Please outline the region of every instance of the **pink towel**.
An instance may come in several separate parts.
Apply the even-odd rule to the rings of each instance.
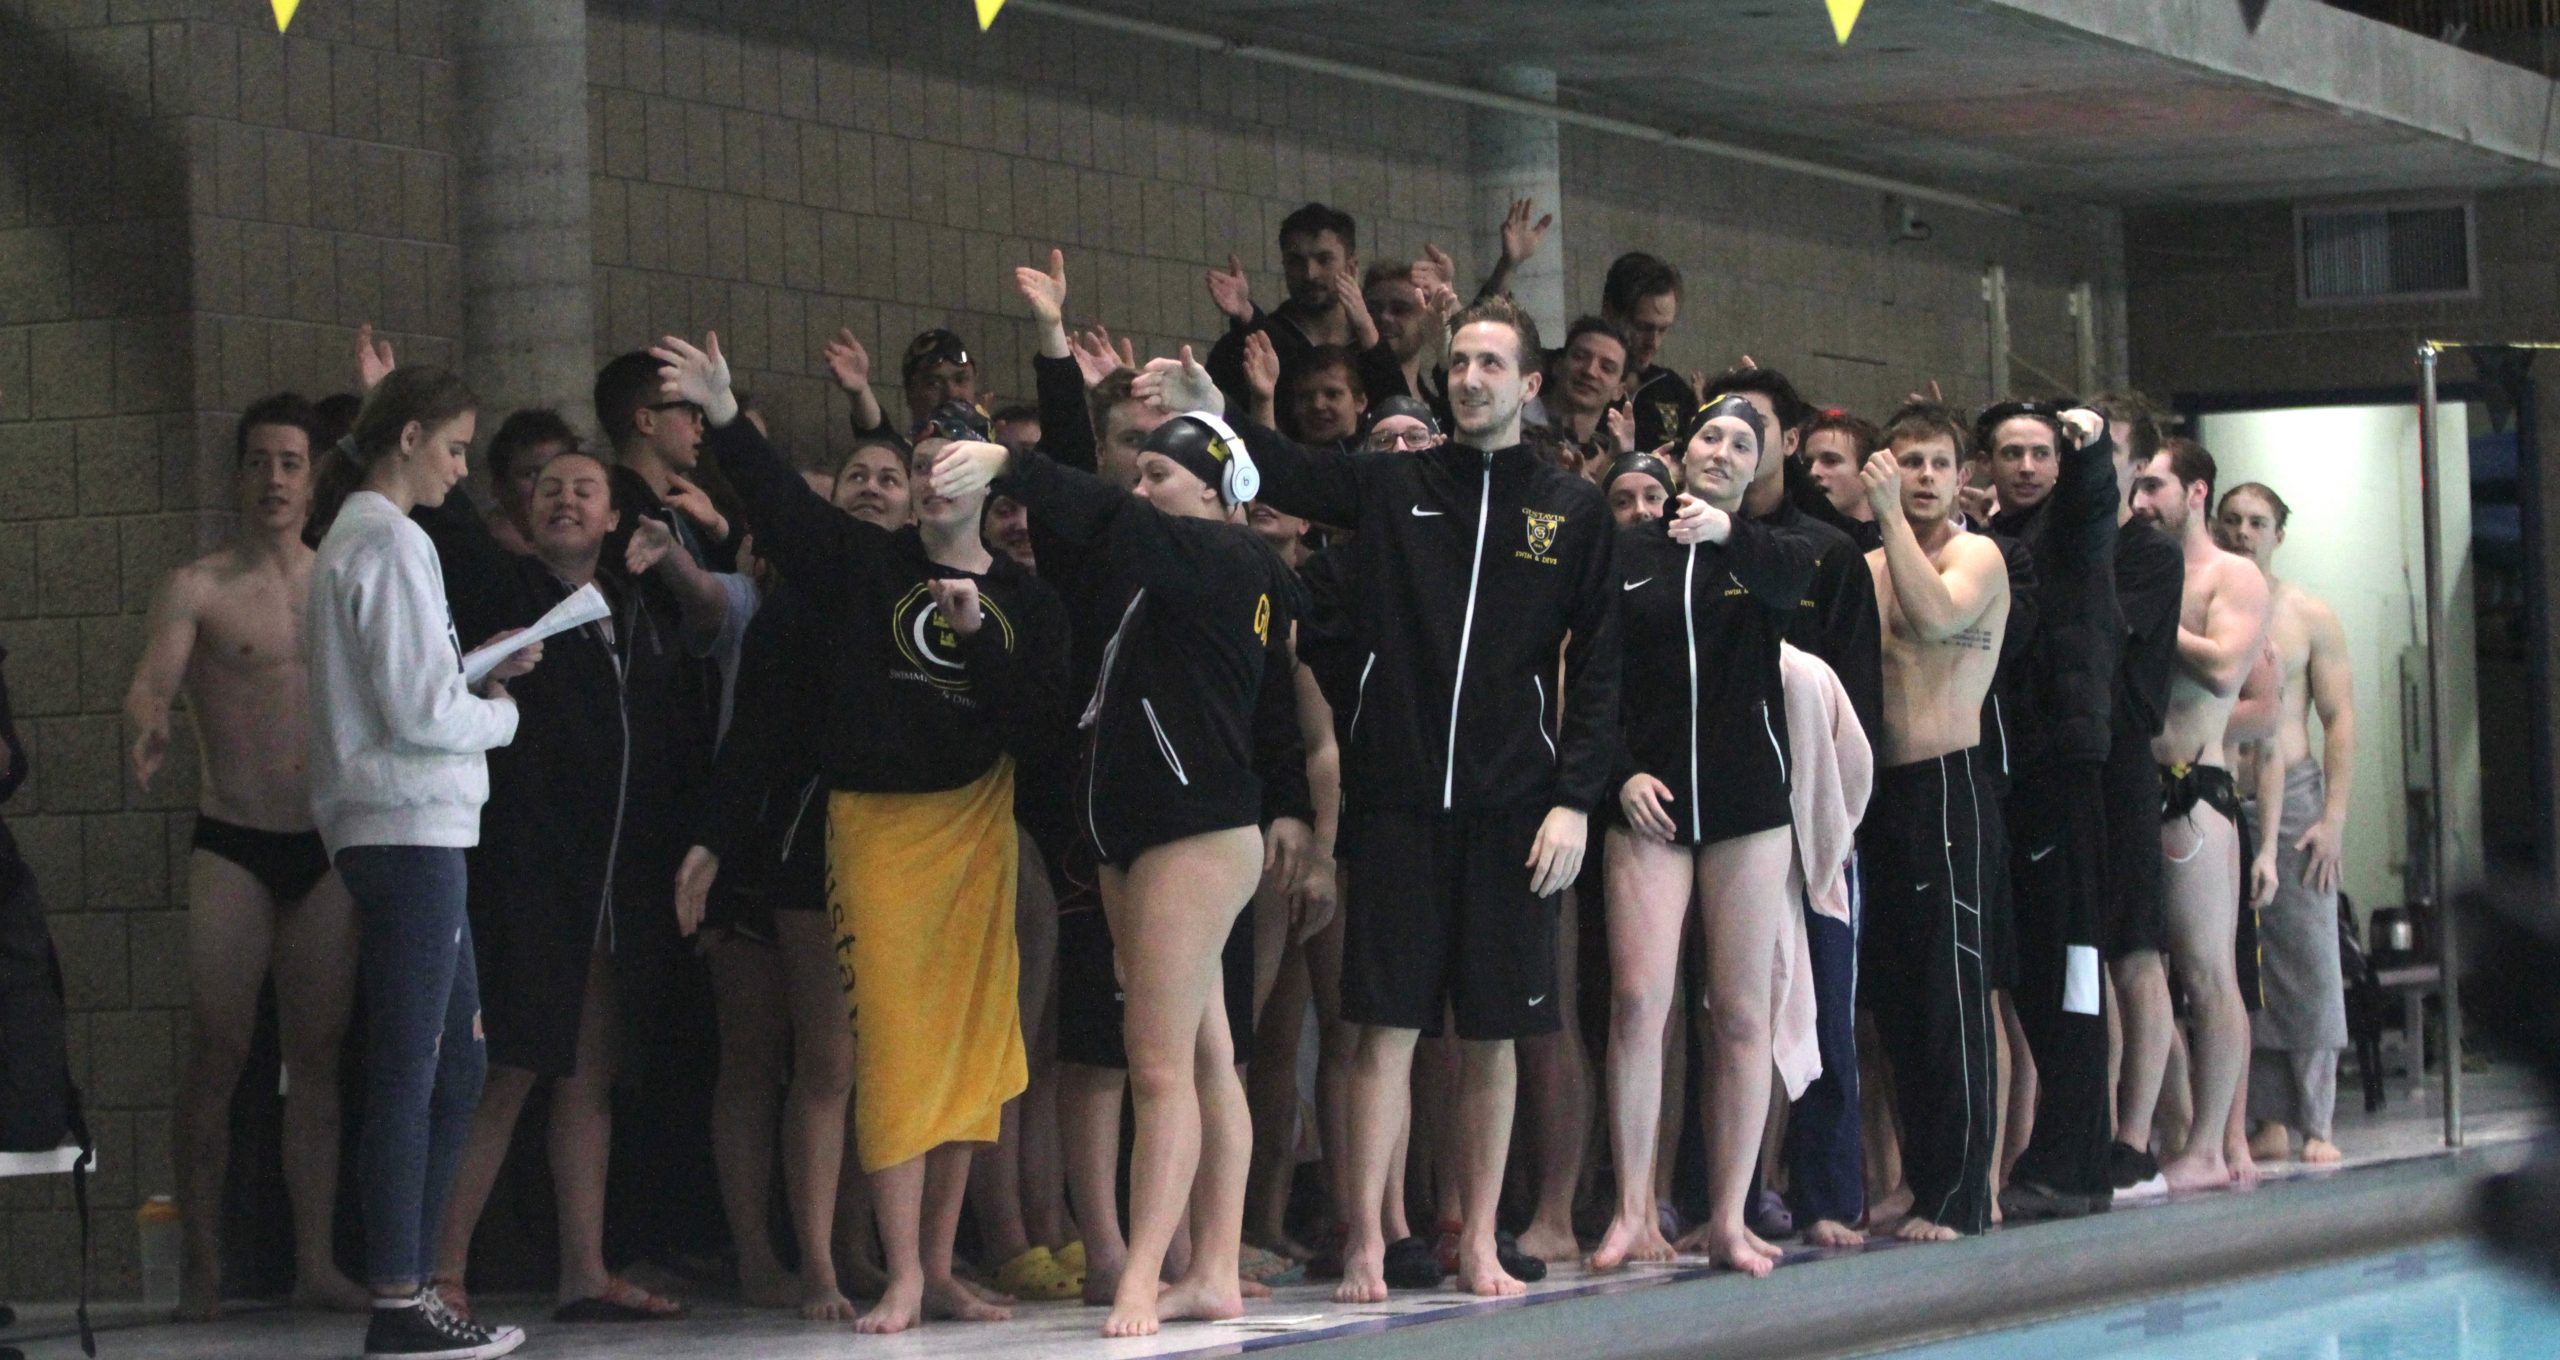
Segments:
[[[1807,901],[1813,910],[1846,923],[1850,917],[1845,867],[1874,782],[1873,751],[1834,672],[1823,661],[1790,645],[1781,645],[1782,675],[1789,731],[1790,789],[1796,852],[1790,865],[1789,899]],[[1821,1074],[1807,933],[1801,913],[1793,913],[1781,934],[1773,974],[1772,1038],[1774,1059],[1791,1101]]]

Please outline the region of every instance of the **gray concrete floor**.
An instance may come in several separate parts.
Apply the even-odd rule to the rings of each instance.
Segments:
[[[1233,1324],[1175,1324],[1153,1339],[1105,1342],[1095,1336],[1102,1312],[1067,1304],[1026,1305],[1010,1323],[969,1326],[936,1323],[895,1338],[863,1338],[841,1324],[812,1324],[714,1299],[696,1299],[695,1317],[687,1323],[611,1328],[550,1325],[546,1299],[500,1298],[479,1301],[485,1316],[526,1326],[532,1337],[521,1355],[589,1360],[691,1360],[751,1356],[764,1360],[814,1360],[856,1350],[888,1360],[929,1355],[957,1360],[1134,1360],[1138,1357],[1229,1353],[1479,1315],[1491,1308],[1554,1307],[1570,1299],[1671,1285],[1743,1291],[1749,1282],[1704,1271],[1702,1261],[1596,1277],[1576,1267],[1557,1270],[1523,1302],[1491,1305],[1446,1290],[1405,1295],[1373,1308],[1335,1305],[1326,1286],[1287,1287]],[[264,1360],[353,1356],[360,1350],[360,1320],[258,1307],[211,1326],[147,1321],[136,1304],[112,1303],[99,1308],[100,1354],[110,1360]],[[2343,1082],[2337,1136],[2353,1167],[2441,1155],[2441,1117],[2433,1086],[2413,1100],[2404,1082],[2393,1081],[2385,1109],[2368,1116],[2353,1082]],[[2550,1125],[2517,1067],[2496,1064],[2465,1079],[2466,1136],[2473,1146],[2516,1141]],[[21,1326],[0,1340],[26,1346],[30,1360],[75,1360],[67,1306],[25,1308]],[[2279,1165],[2256,1200],[2269,1213],[2284,1213],[2289,1182],[2335,1173]],[[2178,1202],[2125,1203],[2105,1221],[2133,1233],[2155,1214],[2180,1213]],[[1791,1270],[1825,1258],[1823,1253],[1797,1252],[1787,1259]]]

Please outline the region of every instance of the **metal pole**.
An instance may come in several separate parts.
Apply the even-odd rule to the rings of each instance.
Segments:
[[[2004,401],[2011,397],[2011,340],[2005,267],[1995,263],[1986,267],[1982,292],[1985,303],[1988,341],[1989,389],[1985,399],[1988,403]]]
[[[2456,917],[2451,899],[2447,769],[2451,726],[2445,673],[2454,660],[2444,652],[2448,629],[2444,591],[2444,550],[2441,524],[2443,459],[2439,431],[2438,365],[2442,350],[2428,342],[2417,351],[2422,380],[2420,440],[2429,718],[2428,753],[2432,810],[2430,833],[2431,887],[2435,900],[2444,1015],[2443,1094],[2444,1139],[2448,1147],[2462,1146],[2461,1091],[2462,1046],[2459,1001],[2460,963]]]

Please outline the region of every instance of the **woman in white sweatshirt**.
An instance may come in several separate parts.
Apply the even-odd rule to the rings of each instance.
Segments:
[[[368,1004],[367,1111],[359,1155],[368,1280],[376,1300],[364,1347],[367,1360],[428,1356],[475,1360],[507,1354],[525,1339],[517,1327],[490,1328],[453,1317],[426,1283],[446,1193],[486,1074],[477,985],[465,905],[465,849],[475,844],[488,787],[484,753],[514,737],[518,713],[502,682],[532,668],[539,645],[518,653],[475,690],[465,682],[436,551],[408,512],[439,503],[464,476],[476,399],[445,369],[412,365],[393,370],[375,386],[336,455],[362,476],[319,545],[307,607],[311,778],[317,826],[358,907],[362,977]]]

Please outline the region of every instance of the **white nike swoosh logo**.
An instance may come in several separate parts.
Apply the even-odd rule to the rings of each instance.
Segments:
[[[1626,591],[1631,591],[1647,584],[1654,578],[1650,576],[1637,581],[1623,584],[1622,589]]]
[[[2030,852],[2030,862],[2040,862],[2051,854],[2058,847],[2054,846],[2048,846],[2039,851]]]
[[[1537,997],[1531,998],[1527,1001],[1527,1006],[1534,1007],[1543,1002],[1546,998],[1546,994],[1541,994]]]
[[[1412,508],[1411,513],[1416,517],[1436,517],[1446,515],[1444,511],[1427,511],[1417,506]]]

